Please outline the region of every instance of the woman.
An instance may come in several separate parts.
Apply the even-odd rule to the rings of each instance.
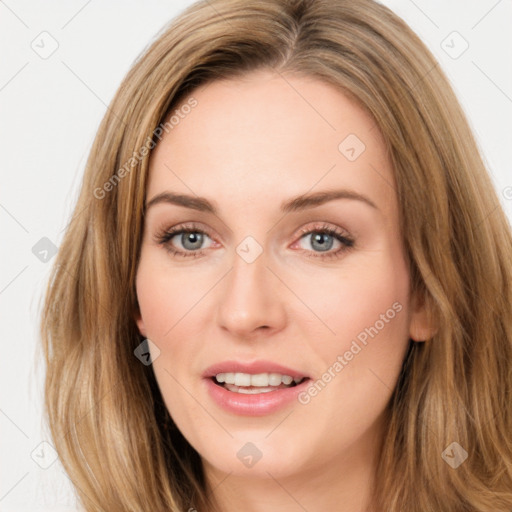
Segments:
[[[238,0],[215,0],[194,4],[165,30],[128,73],[103,120],[90,155],[75,216],[61,247],[47,295],[41,331],[48,365],[46,385],[47,411],[56,449],[87,510],[270,510],[407,511],[508,510],[512,507],[512,433],[511,233],[461,108],[436,61],[414,33],[388,9],[372,1],[273,0],[251,3]]]

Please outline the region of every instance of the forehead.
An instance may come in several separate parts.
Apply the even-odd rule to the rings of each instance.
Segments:
[[[181,111],[177,105],[179,122],[163,137],[151,155],[148,198],[164,190],[169,190],[215,198],[221,207],[221,197],[229,197],[232,205],[249,206],[249,202],[265,199],[265,204],[279,204],[287,197],[321,189],[347,187],[369,195],[384,208],[394,197],[394,177],[382,137],[371,116],[336,88],[315,78],[293,75],[280,75],[267,71],[257,71],[236,79],[214,81],[195,90],[184,102],[192,97],[197,103],[194,108]]]

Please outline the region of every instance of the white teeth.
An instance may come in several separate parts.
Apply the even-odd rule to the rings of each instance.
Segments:
[[[250,386],[251,384],[251,376],[250,374],[240,373],[235,373],[234,378],[234,384],[237,386]]]
[[[238,387],[251,387],[249,386],[264,388],[280,386],[282,384],[289,386],[294,382],[298,384],[305,378],[301,377],[294,377],[277,373],[269,373],[251,374],[238,372],[236,373],[220,373],[215,376],[216,381],[219,383],[225,383],[227,388],[230,385],[234,385]],[[251,390],[245,390],[245,391],[249,392]]]
[[[261,373],[263,374],[258,374],[250,376],[251,385],[254,386],[264,387],[268,386],[269,381],[268,376],[266,373]]]
[[[268,375],[268,384],[270,384],[272,386],[276,386],[280,385],[282,380],[282,376],[280,374],[276,373],[271,373],[269,374]]]

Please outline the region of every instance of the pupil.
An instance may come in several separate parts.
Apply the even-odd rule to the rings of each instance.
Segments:
[[[182,243],[185,248],[191,250],[200,248],[202,244],[202,234],[194,233],[185,233],[182,238]],[[186,246],[189,241],[191,245]]]
[[[317,243],[321,244],[317,247],[320,251],[324,251],[328,250],[332,247],[333,243],[333,238],[331,235],[323,233],[318,233],[313,236],[312,242],[312,246],[314,247],[316,242]],[[330,243],[325,244],[325,236],[329,239]]]

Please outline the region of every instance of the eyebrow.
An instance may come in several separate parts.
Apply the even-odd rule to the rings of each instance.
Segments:
[[[328,202],[339,199],[357,200],[366,204],[373,208],[379,210],[374,202],[367,197],[354,191],[343,189],[321,191],[308,194],[303,194],[290,199],[281,204],[281,211],[284,213],[296,212],[319,206]],[[167,191],[154,196],[146,205],[146,210],[155,205],[163,203],[172,204],[199,211],[218,215],[218,210],[210,201],[203,197],[180,194]]]

